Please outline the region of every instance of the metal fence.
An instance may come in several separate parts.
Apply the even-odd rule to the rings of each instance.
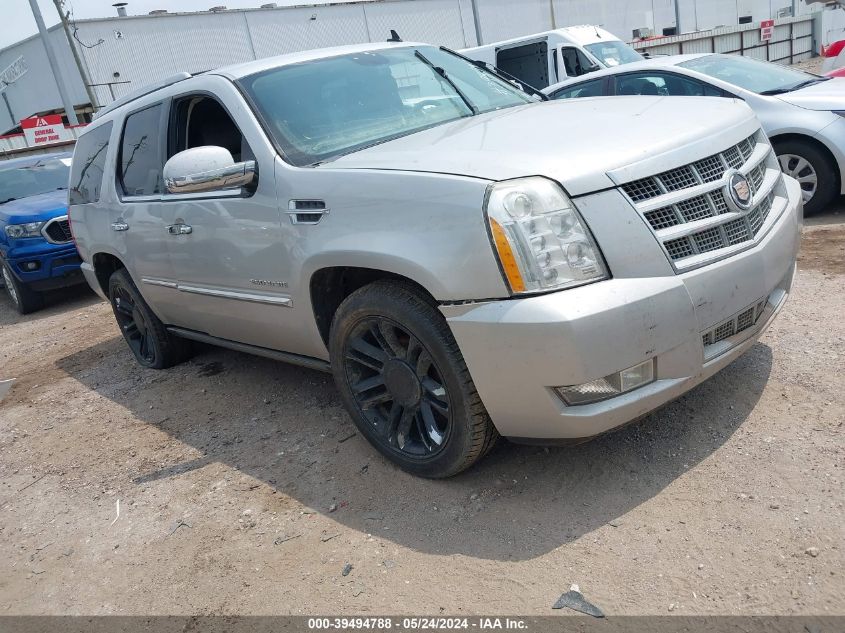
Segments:
[[[785,64],[792,64],[814,57],[814,33],[817,17],[811,16],[776,19],[771,41],[761,41],[761,30],[759,24],[724,27],[712,30],[641,41],[632,44],[638,51],[659,55],[698,53],[714,53],[737,54],[767,61]]]

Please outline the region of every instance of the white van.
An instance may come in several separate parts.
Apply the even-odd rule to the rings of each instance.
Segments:
[[[541,89],[570,77],[576,77],[599,69],[642,60],[642,56],[630,46],[609,32],[596,26],[584,25],[563,28],[458,51],[466,57],[492,65],[525,82],[537,89]]]

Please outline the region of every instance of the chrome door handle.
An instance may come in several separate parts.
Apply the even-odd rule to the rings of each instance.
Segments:
[[[111,230],[119,232],[126,231],[129,229],[129,225],[125,221],[119,220],[121,221],[116,221],[111,224]]]
[[[190,225],[182,224],[174,224],[166,227],[168,231],[171,235],[186,235],[192,233],[192,228]]]

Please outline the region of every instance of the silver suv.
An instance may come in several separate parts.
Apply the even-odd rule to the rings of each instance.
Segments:
[[[629,422],[686,392],[748,350],[783,305],[792,283],[803,213],[798,182],[784,177],[755,117],[743,103],[732,100],[644,97],[542,103],[501,77],[447,50],[423,44],[395,43],[312,51],[238,65],[192,77],[181,75],[115,103],[89,126],[76,145],[71,175],[70,214],[85,277],[110,304],[135,359],[146,367],[166,368],[188,357],[190,341],[206,342],[333,372],[342,400],[361,433],[390,460],[416,475],[445,478],[467,468],[491,448],[499,434],[521,442],[578,441]]]

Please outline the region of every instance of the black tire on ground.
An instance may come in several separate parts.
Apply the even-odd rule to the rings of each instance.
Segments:
[[[42,294],[29,288],[26,284],[19,281],[15,276],[6,262],[0,262],[0,266],[2,266],[2,277],[6,292],[15,308],[21,314],[27,314],[35,311],[43,307],[44,302]]]
[[[403,469],[415,475],[430,478],[450,477],[470,467],[493,448],[498,435],[475,388],[462,355],[443,316],[413,285],[399,282],[379,281],[359,289],[346,298],[336,312],[331,326],[330,341],[333,374],[344,404],[360,432],[385,456]]]
[[[813,186],[811,182],[813,171],[815,175],[815,194],[808,200],[804,201],[804,213],[808,216],[821,212],[828,206],[837,194],[838,182],[835,167],[830,156],[813,143],[799,140],[787,140],[774,143],[774,148],[784,172],[796,177],[802,185],[802,191],[806,191]],[[802,166],[800,159],[804,159],[809,166]],[[802,177],[809,180],[801,183]]]
[[[136,359],[142,366],[155,369],[165,369],[186,360],[190,354],[190,342],[169,333],[163,324],[147,305],[125,268],[120,268],[112,274],[109,281],[109,298],[119,327],[129,347]]]

